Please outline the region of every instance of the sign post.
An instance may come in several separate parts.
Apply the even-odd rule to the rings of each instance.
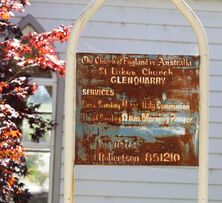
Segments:
[[[208,203],[208,75],[209,61],[208,44],[208,40],[204,29],[199,19],[188,5],[182,0],[171,0],[176,6],[181,13],[187,18],[195,33],[197,38],[200,57],[200,101],[199,105],[200,115],[200,121],[199,144],[199,168],[198,189],[198,203]]]
[[[104,4],[105,0],[92,0],[85,9],[75,23],[72,29],[70,37],[67,46],[67,61],[65,81],[65,124],[64,161],[64,203],[74,203],[74,170],[75,148],[75,141],[76,123],[75,119],[76,115],[76,66],[77,64],[76,55],[79,37],[83,28],[92,15]],[[202,25],[198,18],[189,6],[185,2],[184,0],[171,0],[182,14],[186,17],[193,29],[197,37],[200,56],[200,94],[199,107],[200,119],[199,123],[200,127],[199,132],[199,179],[198,202],[201,203],[208,203],[208,44],[206,34]],[[172,160],[178,161],[180,159],[179,155],[176,153],[172,155]],[[100,160],[106,160],[101,154]],[[129,117],[125,117],[126,122]],[[111,90],[109,94],[113,94]],[[157,156],[165,156],[160,154]],[[149,155],[149,157],[155,155]],[[136,156],[131,158],[137,158]]]
[[[75,21],[67,44],[66,61],[66,65],[65,88],[65,102],[64,117],[65,115],[64,122],[64,203],[74,203],[74,162],[75,130],[75,122],[76,102],[75,104],[76,98],[76,55],[78,44],[80,34],[85,25],[91,16],[101,7],[105,0],[92,0],[76,21]]]

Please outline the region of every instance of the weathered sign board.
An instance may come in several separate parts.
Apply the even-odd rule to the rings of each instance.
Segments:
[[[110,54],[88,53],[77,53],[77,86],[76,133],[75,164],[118,165],[177,165],[198,166],[199,110],[199,56],[142,55],[130,54]]]

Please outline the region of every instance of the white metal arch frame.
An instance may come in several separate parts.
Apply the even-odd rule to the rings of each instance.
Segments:
[[[75,91],[76,89],[76,55],[80,34],[87,22],[105,2],[105,0],[91,0],[85,9],[81,14],[75,23],[71,31],[67,46],[66,66],[65,87],[65,150],[64,154],[65,158],[64,163],[65,166],[64,171],[64,203],[74,203],[74,162],[75,130],[76,97]],[[200,21],[193,11],[184,0],[171,0],[172,2],[191,25],[196,35],[197,39],[200,57],[200,102],[199,106],[200,116],[199,151],[199,174],[198,203],[208,203],[208,68],[209,64],[208,47],[208,40],[204,29]]]

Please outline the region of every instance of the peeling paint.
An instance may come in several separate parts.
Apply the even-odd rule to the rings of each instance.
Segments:
[[[109,54],[87,53],[79,53],[77,56],[77,89],[76,136],[75,164],[112,165],[177,165],[198,166],[198,161],[199,112],[199,56],[140,55],[128,54]]]

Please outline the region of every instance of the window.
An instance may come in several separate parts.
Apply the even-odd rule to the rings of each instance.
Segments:
[[[54,130],[50,131],[41,139],[39,143],[33,143],[29,134],[31,130],[28,126],[27,120],[22,123],[23,137],[23,144],[25,148],[28,155],[27,163],[30,173],[24,180],[28,188],[33,195],[33,199],[28,202],[30,203],[52,203],[52,192],[54,153]],[[38,89],[35,94],[29,97],[28,100],[29,103],[40,104],[39,114],[43,116],[45,119],[49,119],[55,121],[56,104],[57,84],[57,78],[55,74],[47,73],[43,72],[39,71],[34,72],[33,75],[32,81],[38,85]],[[29,15],[21,21],[20,26],[24,34],[31,31],[43,32],[42,28],[35,20],[32,16]]]
[[[41,202],[44,203],[51,202],[51,189],[53,173],[52,168],[53,170],[53,160],[54,138],[54,130],[47,132],[40,141],[39,143],[33,143],[29,135],[31,130],[30,130],[26,121],[24,121],[22,127],[24,137],[23,138],[23,142],[29,156],[28,155],[27,163],[30,171],[30,175],[26,177],[25,182],[28,187],[33,195],[33,200],[30,201],[30,203],[41,199]],[[56,79],[52,77],[53,78],[33,78],[32,81],[38,84],[38,89],[33,96],[29,97],[28,102],[36,104],[41,104],[39,111],[43,118],[48,119],[55,121],[55,116],[56,86]]]

